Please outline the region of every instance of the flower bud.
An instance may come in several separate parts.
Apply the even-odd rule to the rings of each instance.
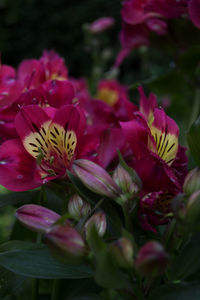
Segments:
[[[83,201],[81,197],[78,195],[73,195],[69,201],[68,206],[68,211],[72,217],[76,220],[78,220],[83,217],[88,215],[89,214],[91,210],[91,206],[87,202]]]
[[[79,262],[83,257],[86,253],[86,246],[84,241],[80,234],[77,231],[77,230],[72,227],[68,225],[55,225],[46,233],[45,238],[48,244],[55,254],[56,254],[67,261],[72,262]]]
[[[200,190],[200,169],[198,168],[194,168],[196,169],[191,170],[187,175],[184,182],[183,189],[185,193],[185,194],[190,195],[195,192],[195,191]]]
[[[99,33],[105,31],[110,28],[114,25],[114,19],[111,17],[103,17],[101,18],[100,18],[96,20],[92,23],[90,25],[89,29],[92,33],[96,34],[94,33]]]
[[[156,241],[151,241],[147,243],[140,249],[137,257],[135,266],[138,272],[146,276],[155,276],[161,274],[164,270],[167,265],[169,257],[167,253],[165,251],[162,245]]]
[[[97,212],[86,222],[85,227],[86,236],[87,238],[90,231],[91,227],[95,225],[98,233],[101,236],[103,236],[106,231],[107,224],[106,221],[106,217],[104,213],[102,212]]]
[[[60,217],[61,216],[51,210],[39,205],[30,204],[20,207],[16,212],[16,218],[23,224],[32,230],[38,232],[46,232]]]
[[[127,239],[123,237],[118,240],[110,245],[110,247],[112,254],[116,261],[119,266],[126,269],[129,269],[133,267],[133,261],[134,263],[133,257],[134,253],[132,243]]]
[[[83,183],[89,189],[94,192],[98,194],[112,198],[115,198],[119,196],[121,192],[120,188],[119,188],[108,173],[100,166],[91,161],[84,159],[75,160],[72,166],[73,170],[76,175]]]
[[[113,174],[113,179],[116,183],[121,189],[123,193],[122,194],[121,198],[125,201],[129,199],[132,195],[138,193],[139,189],[139,188],[136,183],[134,183],[129,173],[119,164],[115,170]]]

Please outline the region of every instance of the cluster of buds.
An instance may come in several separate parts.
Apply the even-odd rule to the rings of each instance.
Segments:
[[[87,253],[87,244],[85,238],[87,239],[89,233],[92,226],[95,226],[99,235],[103,236],[106,231],[106,218],[104,212],[97,212],[92,215],[83,226],[83,230],[78,231],[71,221],[65,220],[63,221],[61,216],[53,211],[40,205],[35,205],[31,204],[29,205],[25,205],[19,208],[16,213],[16,218],[24,225],[35,232],[39,232],[44,234],[44,239],[55,254],[63,260],[71,262],[78,262],[86,257]],[[82,216],[86,216],[90,213],[91,209],[90,205],[84,202],[77,194],[70,199],[69,204],[69,211],[71,215],[73,215],[74,219],[77,220]]]
[[[195,168],[189,172],[185,179],[183,187],[184,194],[181,195],[176,197],[174,203],[174,212],[176,217],[191,230],[198,230],[200,227],[199,217],[200,215],[200,172],[199,168]]]
[[[119,204],[123,204],[130,199],[139,192],[139,188],[137,184],[133,180],[128,172],[119,164],[117,168],[114,171],[112,178],[105,169],[93,162],[85,159],[79,159],[74,162],[72,167],[75,174],[82,182],[87,188],[96,193],[103,196],[116,200]]]
[[[81,197],[80,196],[76,194],[71,197],[68,204],[68,211],[71,216],[77,221],[84,217],[86,217],[91,211],[91,206],[87,202],[83,201]]]

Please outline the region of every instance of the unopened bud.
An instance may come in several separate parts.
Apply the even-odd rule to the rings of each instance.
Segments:
[[[39,205],[29,204],[28,204],[19,208],[16,212],[16,218],[24,225],[34,231],[39,232],[46,232],[60,217],[61,216],[51,210]]]
[[[86,238],[90,232],[91,228],[94,226],[96,227],[97,231],[100,236],[103,236],[106,231],[107,224],[106,221],[106,217],[104,213],[102,212],[97,212],[86,222],[85,226]]]
[[[119,164],[115,170],[113,174],[113,179],[120,188],[121,188],[123,196],[123,197],[120,198],[127,199],[128,199],[135,194],[137,194],[139,190],[139,188],[136,183],[133,182],[133,180],[128,172]]]
[[[82,237],[78,232],[77,230],[72,227],[68,225],[55,225],[57,226],[53,226],[45,236],[45,241],[46,239],[47,243],[57,255],[69,262],[79,262],[83,257],[86,253],[86,246],[84,241]]]
[[[100,18],[96,20],[92,23],[91,23],[89,28],[91,32],[97,34],[95,33],[99,33],[107,30],[113,26],[114,24],[114,19],[111,17],[103,17],[101,18]]]
[[[200,190],[200,169],[198,168],[194,168],[196,169],[191,170],[187,175],[184,182],[183,189],[185,193],[185,194],[190,195],[194,193],[195,191]]]
[[[137,271],[143,275],[148,276],[155,276],[160,274],[163,273],[167,265],[169,257],[167,253],[165,251],[162,245],[156,241],[151,241],[147,243],[140,249],[137,257],[135,266],[136,266]]]
[[[78,220],[83,217],[88,215],[89,214],[91,210],[91,206],[87,202],[83,201],[81,197],[79,195],[75,195],[71,197],[68,204],[68,211],[72,217],[76,220]]]
[[[100,166],[91,161],[84,159],[75,160],[72,166],[74,172],[78,178],[82,181],[84,185],[90,189],[92,191],[98,194],[112,198],[115,198],[119,196],[121,192],[120,188],[117,185],[108,173]]]
[[[134,261],[133,257],[134,253],[132,243],[127,239],[123,237],[118,240],[110,245],[110,247],[112,254],[116,261],[119,266],[123,268],[129,269],[133,267],[133,263]]]

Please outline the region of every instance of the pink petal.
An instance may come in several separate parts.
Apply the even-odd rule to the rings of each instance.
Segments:
[[[42,179],[40,176],[38,168],[35,159],[33,158],[27,153],[19,139],[14,139],[4,142],[0,147],[0,183],[8,189],[14,191],[24,191],[36,188],[42,184]]]

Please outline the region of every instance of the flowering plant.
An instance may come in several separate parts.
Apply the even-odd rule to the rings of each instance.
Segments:
[[[200,121],[196,119],[199,112],[199,90],[198,65],[193,63],[196,72],[188,81],[195,90],[195,97],[187,134],[187,143],[180,137],[178,124],[167,112],[173,99],[173,90],[163,94],[162,100],[153,92],[146,92],[152,84],[161,96],[162,86],[158,80],[139,80],[129,85],[122,84],[117,77],[120,65],[128,54],[137,47],[153,45],[155,37],[150,34],[169,35],[170,29],[177,30],[170,22],[175,19],[187,18],[190,30],[198,31],[200,6],[197,0],[179,1],[144,0],[124,0],[122,4],[122,30],[120,34],[122,48],[111,70],[104,73],[105,53],[97,52],[102,65],[96,59],[89,79],[71,77],[63,59],[54,51],[45,50],[40,58],[23,60],[17,69],[4,64],[0,64],[0,182],[1,186],[0,203],[2,207],[10,206],[14,214],[9,239],[0,245],[0,267],[2,271],[0,294],[2,299],[76,299],[140,300],[186,299],[200,299],[199,281],[200,179],[199,168],[194,168],[189,171],[188,158],[194,160],[190,164],[194,167],[200,164]],[[105,17],[83,27],[91,51],[100,37],[115,24],[113,18]],[[178,66],[187,82],[189,74],[183,60]],[[170,85],[164,77],[166,90],[170,90]],[[183,56],[189,55],[187,47]]]

